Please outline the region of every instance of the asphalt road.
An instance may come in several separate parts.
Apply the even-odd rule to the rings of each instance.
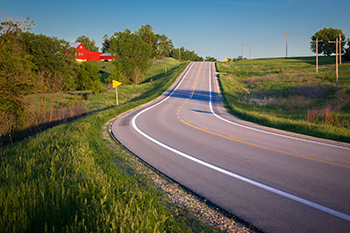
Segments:
[[[149,164],[179,183],[215,204],[266,232],[350,232],[350,145],[293,134],[264,127],[241,120],[227,113],[222,107],[214,65],[208,62],[190,64],[174,85],[156,101],[127,113],[117,119],[111,126],[113,135],[127,148]]]

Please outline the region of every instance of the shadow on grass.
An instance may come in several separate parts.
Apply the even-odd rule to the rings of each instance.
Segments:
[[[62,124],[68,123],[86,116],[96,112],[100,112],[111,108],[115,106],[111,106],[105,108],[88,112],[81,113],[73,116],[63,118],[63,119],[38,124],[38,125],[26,128],[9,134],[7,134],[0,136],[0,148],[9,144],[11,144],[29,137],[33,136],[46,130]]]

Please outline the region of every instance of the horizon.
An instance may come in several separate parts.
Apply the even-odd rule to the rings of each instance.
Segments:
[[[24,18],[28,16],[35,22],[33,33],[61,38],[73,43],[78,36],[84,35],[95,40],[97,46],[101,48],[102,38],[106,33],[110,38],[114,33],[128,29],[133,32],[143,25],[149,24],[156,34],[165,34],[173,43],[176,48],[182,47],[195,52],[203,58],[210,56],[223,61],[225,57],[236,58],[241,55],[241,44],[243,43],[244,58],[249,58],[249,50],[251,50],[251,58],[264,58],[285,57],[286,51],[286,32],[288,32],[288,57],[314,56],[310,49],[311,36],[322,28],[329,27],[341,29],[347,38],[350,36],[350,24],[347,18],[350,2],[342,0],[336,4],[324,0],[318,1],[285,0],[281,1],[273,0],[261,2],[257,0],[252,0],[241,2],[234,0],[221,0],[185,1],[181,0],[176,2],[159,0],[146,2],[140,1],[98,1],[94,0],[71,2],[65,0],[57,2],[13,0],[2,4],[2,11],[6,16]],[[320,12],[328,12],[320,17]]]

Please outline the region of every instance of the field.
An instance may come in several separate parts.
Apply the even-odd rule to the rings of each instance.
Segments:
[[[167,201],[164,192],[160,191],[153,185],[148,176],[135,172],[135,168],[129,163],[127,157],[131,155],[120,145],[116,143],[112,144],[102,136],[102,128],[108,120],[123,112],[150,101],[158,96],[167,89],[184,69],[188,63],[169,59],[155,63],[145,77],[145,81],[141,85],[127,86],[120,86],[119,91],[119,106],[115,106],[115,91],[109,89],[104,93],[83,98],[84,93],[65,93],[54,99],[69,106],[66,101],[77,102],[86,109],[86,116],[77,120],[51,128],[34,136],[14,143],[1,148],[0,181],[0,232],[165,232],[214,232],[218,230],[202,223],[187,210],[176,207]],[[168,67],[168,73],[164,75],[164,65]],[[37,98],[40,104],[41,98]]]
[[[350,63],[343,63],[339,68],[339,90],[336,92],[335,57],[319,57],[319,74],[316,76],[315,65],[315,57],[293,58],[259,59],[238,61],[229,63],[220,62],[216,63],[226,107],[231,113],[240,117],[260,124],[303,134],[346,142],[350,142]]]

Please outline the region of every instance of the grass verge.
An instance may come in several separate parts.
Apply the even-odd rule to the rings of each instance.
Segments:
[[[88,106],[90,113],[86,117],[50,129],[35,136],[1,148],[0,181],[0,231],[5,232],[165,232],[183,232],[218,231],[212,227],[203,224],[191,216],[175,210],[166,200],[164,194],[151,185],[147,176],[134,172],[134,168],[130,166],[124,157],[126,152],[119,146],[111,151],[108,141],[103,138],[101,132],[102,126],[111,118],[123,112],[150,101],[165,91],[175,80],[188,63],[180,63],[169,59],[167,76],[159,72],[160,68],[148,73],[143,84],[132,86],[121,86],[119,90],[120,96],[120,105],[115,107],[115,94],[114,90],[90,97]]]
[[[268,126],[293,132],[329,139],[346,142],[350,142],[350,63],[343,63],[339,69],[339,89],[336,93],[335,82],[335,76],[334,57],[320,57],[319,75],[316,75],[315,68],[315,58],[308,57],[304,58],[272,59],[261,59],[247,60],[230,63],[216,63],[225,104],[228,110],[233,114],[244,119]]]

